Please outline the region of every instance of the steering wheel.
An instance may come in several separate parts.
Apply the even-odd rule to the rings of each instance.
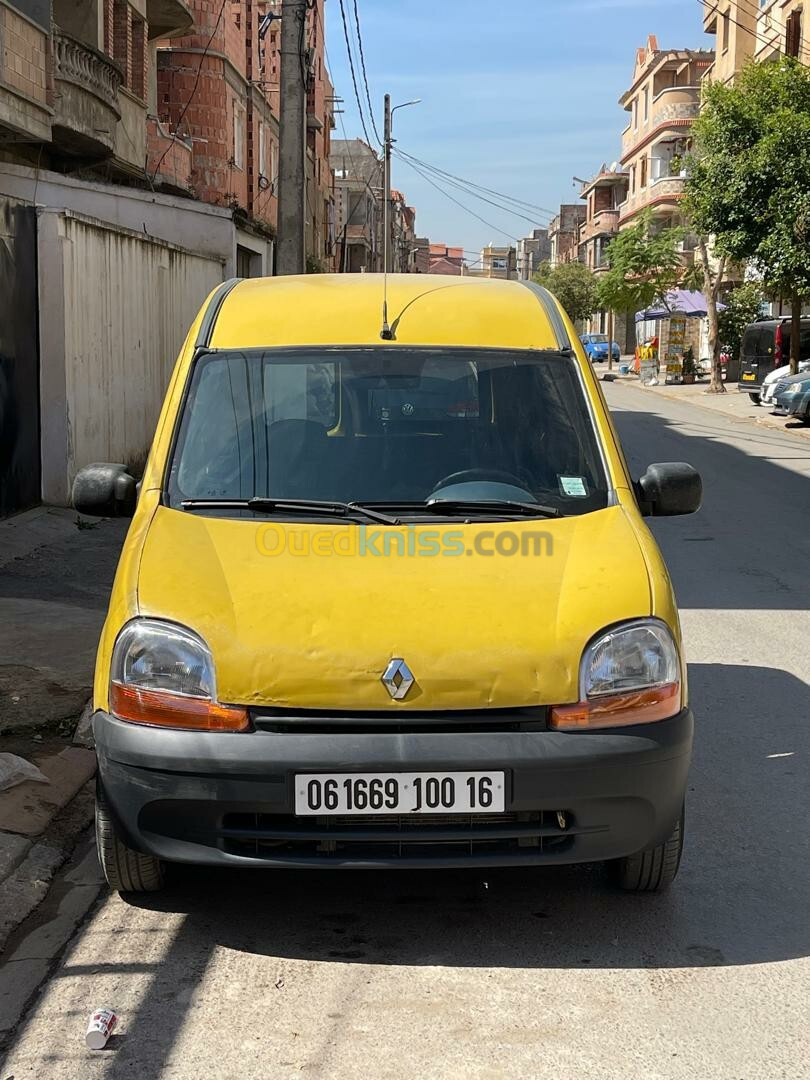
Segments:
[[[438,481],[431,490],[431,494],[445,487],[466,482],[487,481],[507,484],[531,490],[531,477],[522,469],[520,475],[501,470],[482,468],[474,468],[456,472],[445,477]]]

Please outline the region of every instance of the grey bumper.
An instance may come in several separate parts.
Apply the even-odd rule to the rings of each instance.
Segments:
[[[121,832],[131,846],[169,861],[213,865],[351,868],[546,864],[600,861],[634,853],[661,842],[671,831],[682,809],[691,754],[694,718],[688,709],[672,719],[645,726],[590,733],[491,730],[471,733],[371,733],[367,734],[211,733],[163,730],[124,723],[102,712],[95,713],[94,726],[100,781]],[[295,818],[293,807],[293,779],[297,772],[467,771],[505,769],[507,774],[507,802],[505,815],[422,820]]]

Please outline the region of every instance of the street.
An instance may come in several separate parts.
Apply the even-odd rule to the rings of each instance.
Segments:
[[[705,478],[704,509],[696,516],[652,523],[675,581],[686,643],[698,736],[688,795],[685,857],[676,885],[664,896],[623,895],[610,889],[600,867],[461,873],[228,873],[178,869],[166,894],[128,902],[104,892],[50,971],[8,1050],[1,1077],[195,1080],[200,1077],[478,1077],[798,1078],[810,1075],[810,924],[807,920],[810,850],[806,820],[810,709],[807,644],[810,639],[810,440],[630,387],[604,384],[634,476],[651,461],[689,461]],[[71,869],[57,881],[52,917],[100,880],[88,839]],[[82,1039],[90,1010],[107,1004],[118,1010],[120,1025],[103,1052],[87,1052]],[[44,956],[49,927],[40,921],[0,968],[6,988],[20,959]]]

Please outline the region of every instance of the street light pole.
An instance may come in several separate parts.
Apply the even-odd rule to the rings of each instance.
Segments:
[[[392,114],[398,109],[420,103],[422,99],[416,99],[391,107],[389,94],[385,94],[384,99],[384,224],[383,251],[383,269],[386,274],[392,270],[392,225],[391,221],[392,213],[391,180],[391,149],[393,141],[392,134]]]
[[[386,93],[384,97],[384,202],[383,270],[385,274],[390,271],[391,245],[391,113],[390,95]]]

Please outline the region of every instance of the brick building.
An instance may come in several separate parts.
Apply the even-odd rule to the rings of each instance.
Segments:
[[[585,221],[586,209],[580,202],[575,204],[560,204],[559,213],[550,221],[548,229],[550,256],[549,260],[553,266],[572,261],[577,261],[579,257],[579,233],[580,225]]]
[[[464,250],[459,247],[452,247],[439,243],[430,243],[429,248],[429,273],[450,276],[461,276],[464,270]]]
[[[529,236],[520,239],[517,244],[517,260],[518,276],[523,280],[529,280],[542,263],[550,261],[551,248],[548,228],[535,228]]]

